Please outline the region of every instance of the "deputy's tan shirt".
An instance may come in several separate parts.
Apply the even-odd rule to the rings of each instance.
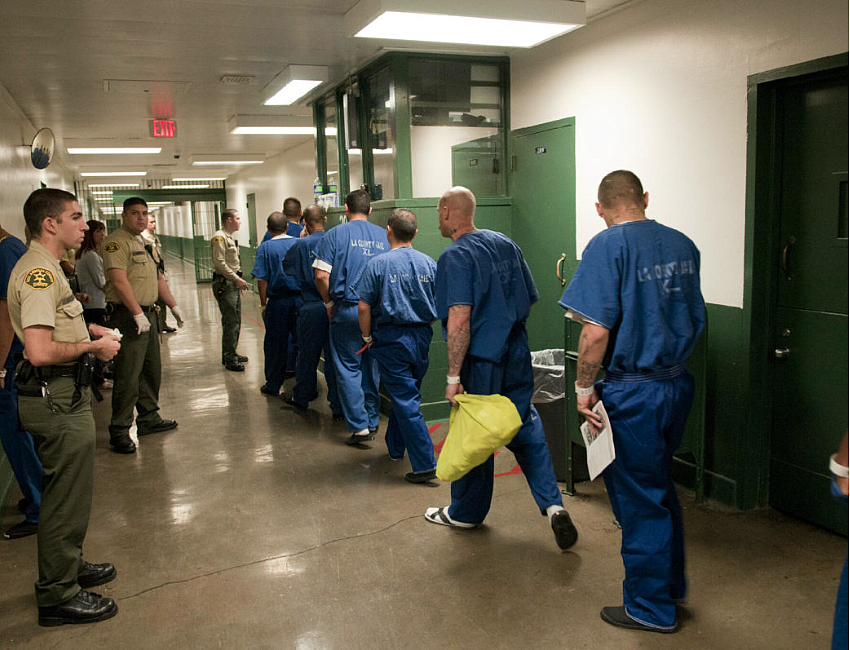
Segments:
[[[211,241],[211,253],[213,269],[217,274],[224,276],[227,280],[236,281],[239,277],[238,272],[241,271],[241,265],[238,245],[232,235],[225,230],[217,230]]]
[[[141,235],[145,243],[151,245],[152,247],[151,251],[157,264],[159,264],[162,259],[162,248],[161,243],[158,237],[145,229],[141,234]]]
[[[140,235],[134,235],[123,226],[107,237],[101,249],[104,261],[104,270],[120,269],[125,271],[135,297],[140,306],[149,307],[155,303],[158,297],[158,272],[155,261],[147,251]],[[121,298],[113,283],[109,281],[107,272],[107,280],[104,290],[107,302],[122,303]]]
[[[7,298],[9,315],[15,333],[21,341],[25,340],[24,329],[34,326],[44,326],[52,328],[52,341],[77,343],[90,341],[89,333],[83,317],[83,306],[75,297],[57,259],[40,242],[32,241],[27,252],[16,263],[10,275]]]

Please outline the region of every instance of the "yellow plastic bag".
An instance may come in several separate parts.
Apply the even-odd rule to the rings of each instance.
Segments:
[[[463,393],[455,397],[458,404],[451,408],[449,432],[437,462],[436,475],[440,480],[448,482],[457,480],[482,463],[497,450],[511,441],[519,430],[522,424],[519,414],[515,406],[507,397],[500,395],[477,395]]]

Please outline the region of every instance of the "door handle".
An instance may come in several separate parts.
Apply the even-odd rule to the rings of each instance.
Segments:
[[[556,265],[556,275],[561,284],[562,287],[565,286],[566,282],[562,275],[562,270],[563,264],[566,258],[566,254],[562,253],[561,257],[557,260]]]
[[[787,348],[776,348],[774,351],[774,357],[777,359],[784,359],[788,358],[790,354],[790,350],[786,347]]]
[[[780,263],[781,269],[787,280],[793,279],[789,269],[789,257],[790,249],[796,242],[796,238],[792,235],[788,240],[782,251]]]

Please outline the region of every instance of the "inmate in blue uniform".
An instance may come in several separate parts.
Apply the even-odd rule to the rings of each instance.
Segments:
[[[549,506],[562,505],[549,450],[539,416],[530,401],[533,390],[533,377],[525,323],[538,294],[529,270],[518,246],[506,236],[489,230],[479,230],[459,236],[439,257],[437,269],[437,315],[443,322],[444,334],[450,306],[471,304],[470,343],[460,374],[462,386],[471,394],[499,394],[509,397],[516,407],[524,424],[508,447],[514,454],[525,476],[535,500],[543,515]],[[448,513],[453,520],[474,524],[482,523],[489,510],[493,487],[494,461],[492,457],[451,485],[452,500]]]
[[[435,288],[436,264],[430,257],[407,246],[403,246],[372,259],[367,265],[356,288],[357,297],[371,307],[373,344],[370,349],[379,366],[382,382],[392,401],[392,409],[386,432],[386,442],[390,458],[401,459],[407,449],[413,472],[425,472],[436,468],[433,446],[424,417],[420,411],[422,380],[428,369],[430,344],[433,332],[430,323],[436,319]]]
[[[331,353],[335,365],[341,401],[350,432],[376,431],[379,423],[378,370],[373,356],[368,349],[357,355],[363,345],[357,314],[358,299],[354,289],[368,261],[374,257],[390,250],[384,229],[361,218],[335,227],[326,233],[317,249],[314,267],[329,272],[329,287],[331,299],[335,302],[330,330]]]
[[[38,523],[41,497],[42,466],[34,448],[33,440],[29,433],[20,430],[17,409],[17,392],[14,387],[15,355],[23,352],[23,346],[16,336],[13,336],[9,353],[2,364],[7,373],[2,388],[0,388],[0,440],[22,493],[29,503],[25,514],[26,522]],[[0,300],[7,301],[7,285],[12,270],[18,259],[28,250],[22,241],[8,234],[0,242]]]
[[[613,432],[616,458],[603,474],[615,516],[622,527],[622,555],[625,568],[624,604],[630,617],[651,627],[670,628],[675,626],[675,601],[685,598],[684,551],[681,510],[670,473],[673,452],[679,446],[694,394],[694,379],[683,367],[704,327],[705,315],[699,280],[699,251],[684,234],[648,219],[615,224],[595,236],[585,249],[578,270],[559,304],[611,333],[604,360],[605,380],[597,383],[596,389],[609,415]]]
[[[300,304],[300,286],[296,279],[284,273],[283,260],[286,253],[298,240],[283,233],[260,245],[257,251],[252,275],[256,278],[267,282],[267,301],[264,319],[266,330],[264,341],[264,369],[266,390],[277,393],[284,381],[289,358],[295,356],[290,351],[296,339],[295,331],[297,315]]]
[[[306,408],[318,394],[318,388],[316,372],[320,358],[323,352],[325,360],[324,372],[328,390],[328,401],[334,415],[342,415],[342,407],[339,401],[335,370],[331,356],[329,340],[329,325],[326,309],[315,285],[315,272],[312,266],[315,256],[315,251],[326,232],[317,230],[308,236],[296,240],[284,257],[283,267],[286,274],[296,280],[300,285],[302,304],[298,312],[297,331],[299,343],[296,365],[296,381],[292,394],[293,401]]]

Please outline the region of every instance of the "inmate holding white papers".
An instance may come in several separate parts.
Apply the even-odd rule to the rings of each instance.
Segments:
[[[603,428],[595,433],[588,423],[584,422],[580,427],[587,452],[587,464],[591,482],[615,459],[615,451],[611,426],[609,418],[601,400],[591,409],[602,418]]]

